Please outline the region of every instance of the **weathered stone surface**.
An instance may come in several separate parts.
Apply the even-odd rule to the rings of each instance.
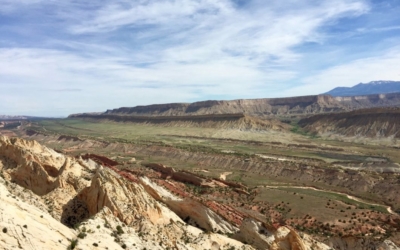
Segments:
[[[281,226],[274,230],[264,227],[262,223],[250,218],[244,220],[240,228],[240,232],[234,236],[241,241],[245,241],[252,245],[258,249],[283,250],[304,250],[311,249],[326,250],[330,249],[330,247],[322,243],[313,240],[309,236],[301,238],[298,233],[291,229],[285,226]]]

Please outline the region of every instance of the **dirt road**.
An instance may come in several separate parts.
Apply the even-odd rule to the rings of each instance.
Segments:
[[[388,213],[395,215],[399,215],[398,214],[394,212],[390,206],[386,206],[381,204],[371,203],[365,201],[358,198],[345,193],[340,192],[323,190],[308,186],[262,186],[260,187],[271,188],[290,188],[303,189],[307,189],[316,191],[325,192],[336,194],[344,195],[348,198],[355,201],[363,203],[369,205],[375,206],[379,206],[386,207]]]

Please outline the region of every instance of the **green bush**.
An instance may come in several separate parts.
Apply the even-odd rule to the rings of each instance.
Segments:
[[[117,229],[117,233],[119,234],[123,234],[124,232],[121,226],[119,225],[115,228]]]
[[[77,245],[78,241],[77,239],[73,240],[71,242],[70,248],[71,250],[75,249],[76,245]]]
[[[77,237],[81,239],[83,239],[88,235],[86,233],[82,232],[80,232]]]

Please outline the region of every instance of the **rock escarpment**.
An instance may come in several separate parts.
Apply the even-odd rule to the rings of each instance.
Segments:
[[[323,95],[317,96],[306,96],[286,98],[245,99],[226,101],[204,101],[192,103],[155,104],[157,105],[139,106],[130,108],[126,107],[106,111],[103,115],[145,116],[190,116],[209,115],[232,114],[244,114],[257,117],[264,117],[270,115],[287,115],[294,114],[317,113],[338,110],[340,109],[340,103],[331,96]],[[77,117],[82,116],[82,114],[76,114],[69,117]]]
[[[71,118],[82,118],[93,117],[99,120],[102,116],[117,120],[117,118],[121,120],[128,119],[127,116],[136,117],[131,119],[144,122],[140,117],[169,117],[175,117],[179,116],[183,117],[192,116],[217,115],[226,114],[244,114],[250,116],[263,118],[279,116],[279,117],[298,116],[305,116],[315,114],[349,111],[357,109],[379,107],[400,106],[400,93],[389,93],[387,94],[377,94],[361,96],[339,97],[333,97],[329,95],[323,95],[305,96],[282,98],[246,99],[223,101],[205,101],[190,103],[156,104],[154,105],[117,108],[102,113],[92,114],[91,113],[70,115]],[[149,121],[154,122],[156,121],[149,118],[145,118]]]
[[[376,108],[372,109],[366,109],[342,113],[332,114],[318,115],[303,119],[298,124],[311,133],[322,134],[335,134],[350,137],[386,138],[400,138],[400,128],[398,125],[400,122],[400,108]]]

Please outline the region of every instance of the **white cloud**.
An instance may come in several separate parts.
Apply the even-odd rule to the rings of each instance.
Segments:
[[[42,14],[45,21],[56,19],[62,24],[55,23],[56,30],[51,30],[43,43],[36,46],[14,46],[0,49],[0,84],[4,90],[16,96],[13,102],[25,100],[43,114],[56,115],[88,111],[101,111],[109,108],[147,104],[198,100],[216,96],[223,99],[266,97],[267,93],[271,95],[283,95],[283,91],[270,93],[278,88],[285,89],[287,82],[295,81],[299,74],[290,66],[302,59],[303,54],[292,48],[307,42],[325,43],[325,35],[319,29],[325,25],[330,25],[342,17],[354,17],[369,11],[369,6],[363,0],[301,1],[249,1],[243,6],[239,6],[228,0],[170,0],[106,1],[93,3],[77,1],[65,2],[56,0],[48,1],[35,0],[36,6],[57,6],[53,12]],[[308,78],[304,83],[306,87],[290,90],[293,95],[316,93],[319,88]],[[18,12],[18,6],[28,6],[29,1],[23,0],[16,1],[0,0],[11,11]],[[329,76],[335,75],[333,68],[315,77],[330,86]],[[347,82],[358,83],[361,79],[348,77]],[[0,110],[13,109],[1,102]]]
[[[76,33],[99,32],[105,32],[117,29],[123,26],[129,25],[150,24],[157,24],[174,23],[178,21],[189,21],[193,18],[206,17],[211,14],[216,13],[223,13],[230,10],[231,1],[223,0],[216,1],[208,0],[161,0],[159,1],[116,1],[102,7],[95,13],[94,17],[88,16],[88,20],[84,20],[83,24],[77,25],[72,27],[71,31]],[[187,18],[187,20],[182,20],[182,18]]]
[[[276,62],[285,63],[297,60],[299,56],[291,51],[291,47],[307,41],[320,41],[323,37],[317,31],[319,27],[342,16],[356,16],[368,11],[368,5],[361,1],[347,1],[343,0],[323,1],[292,1],[282,4],[282,1],[268,1],[268,4],[251,3],[245,8],[240,8],[227,0],[162,0],[158,1],[140,1],[133,4],[125,1],[120,1],[103,6],[94,15],[83,17],[80,23],[71,27],[73,33],[86,33],[107,32],[120,29],[136,29],[132,35],[135,39],[134,43],[150,43],[152,49],[160,50],[168,57],[161,60],[177,60],[187,62],[192,60],[199,61],[226,55],[229,56],[233,55],[263,62],[268,60],[272,55]]]
[[[264,82],[292,78],[293,72],[272,70],[269,74],[242,64],[240,60],[236,63],[229,64],[224,61],[214,61],[208,64],[159,63],[145,68],[129,65],[129,58],[107,57],[87,58],[59,51],[38,49],[0,49],[0,73],[3,92],[18,94],[15,102],[21,103],[21,99],[39,104],[42,110],[54,110],[54,115],[67,107],[70,112],[82,112],[91,107],[99,111],[114,107],[144,104],[184,101],[198,99],[205,95],[209,96],[225,94],[227,98],[252,96],[258,94]],[[0,103],[0,107],[8,103]],[[61,113],[66,116],[69,113]]]

